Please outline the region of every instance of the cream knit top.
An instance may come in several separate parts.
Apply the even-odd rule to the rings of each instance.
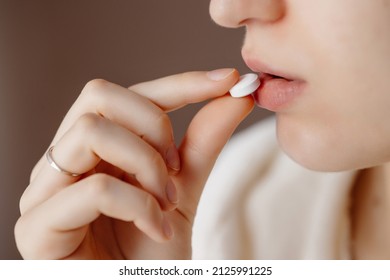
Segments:
[[[193,231],[193,259],[350,259],[349,242],[350,238],[349,197],[356,172],[321,173],[305,169],[286,156],[278,147],[275,130],[275,120],[272,118],[255,125],[233,137],[220,155],[206,185],[198,208]]]

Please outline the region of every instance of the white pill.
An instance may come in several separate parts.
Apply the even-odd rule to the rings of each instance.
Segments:
[[[247,73],[249,74],[242,75],[239,80],[230,90],[230,92],[231,96],[236,97],[243,97],[252,94],[260,85],[260,81],[257,74],[251,73]]]

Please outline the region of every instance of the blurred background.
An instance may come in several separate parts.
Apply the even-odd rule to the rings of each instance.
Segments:
[[[208,13],[209,0],[84,0],[80,1],[58,0],[0,0],[0,175],[0,259],[19,259],[13,235],[13,227],[19,215],[18,205],[20,196],[27,186],[31,169],[46,149],[62,119],[87,82],[95,78],[102,78],[124,86],[176,73],[194,70],[210,70],[222,67],[235,67],[242,73],[249,71],[241,60],[240,51],[244,35],[244,29],[232,30],[222,28],[213,23]],[[188,106],[171,114],[177,141],[182,137],[190,120],[202,104]],[[266,111],[256,108],[240,127],[242,129],[268,115]]]

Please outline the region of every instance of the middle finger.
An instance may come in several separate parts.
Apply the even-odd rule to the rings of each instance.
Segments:
[[[65,117],[54,138],[50,146],[56,145],[59,140],[74,124],[81,116],[88,113],[92,113],[100,115],[119,124],[138,135],[156,149],[161,155],[167,164],[172,170],[177,171],[180,169],[180,161],[178,152],[174,142],[172,128],[170,120],[165,112],[147,98],[133,92],[128,89],[101,79],[97,79],[89,82],[84,88],[82,92]],[[32,174],[32,178],[37,174],[45,159],[43,156]]]

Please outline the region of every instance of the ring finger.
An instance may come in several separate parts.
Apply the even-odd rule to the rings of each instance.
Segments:
[[[165,163],[160,153],[138,136],[123,127],[95,114],[88,113],[82,116],[63,136],[56,145],[52,155],[56,163],[64,169],[73,173],[84,173],[94,169],[102,159],[129,174],[133,174],[142,187],[156,197],[163,209],[172,209],[176,204],[177,200],[176,189],[169,177]],[[60,190],[80,179],[59,173],[46,161],[37,175],[26,190],[21,200],[21,213],[46,200]]]

